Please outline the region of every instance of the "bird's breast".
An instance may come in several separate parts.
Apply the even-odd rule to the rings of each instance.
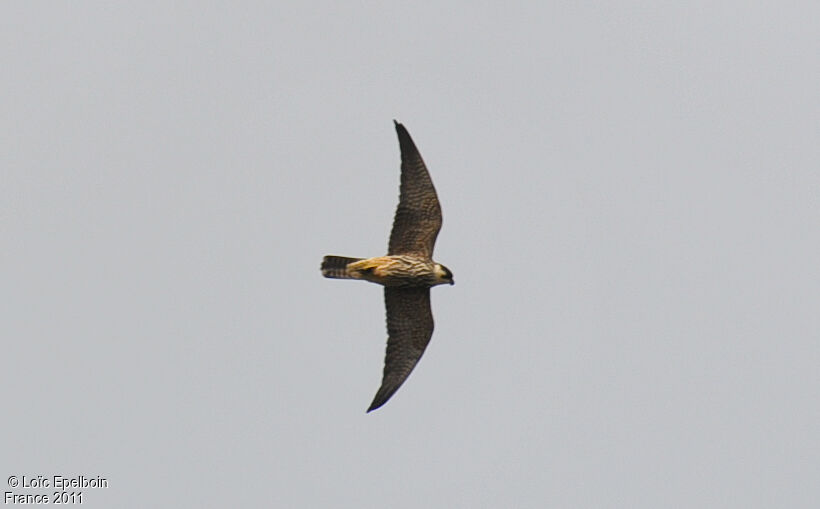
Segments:
[[[375,257],[363,260],[350,264],[347,269],[351,276],[387,286],[429,286],[435,278],[432,262],[423,258],[416,257],[409,255],[394,255],[390,256]]]

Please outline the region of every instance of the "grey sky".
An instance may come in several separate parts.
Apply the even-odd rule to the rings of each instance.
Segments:
[[[816,2],[414,2],[394,4],[180,3],[4,2],[0,10],[0,264],[4,424],[0,436],[0,480],[12,475],[103,475],[111,487],[85,491],[87,507],[311,507],[814,508],[820,499],[820,93],[820,5]],[[323,254],[383,255],[398,194],[399,154],[392,118],[405,123],[429,166],[445,213],[435,257],[453,270],[457,285],[432,290],[436,330],[425,356],[401,390],[380,411],[364,414],[380,380],[386,334],[380,288],[371,284],[321,279],[318,267]]]

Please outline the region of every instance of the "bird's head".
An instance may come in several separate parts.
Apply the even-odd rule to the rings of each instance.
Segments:
[[[453,274],[448,268],[441,264],[436,263],[435,268],[436,284],[448,284],[453,285],[454,283]]]

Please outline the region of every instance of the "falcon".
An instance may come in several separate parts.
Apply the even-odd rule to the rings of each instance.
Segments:
[[[329,255],[324,257],[321,266],[322,275],[327,278],[363,280],[383,285],[388,336],[382,382],[367,412],[373,411],[386,403],[407,379],[424,352],[432,336],[434,325],[430,299],[430,288],[440,284],[454,284],[453,275],[448,268],[432,259],[434,245],[442,224],[441,207],[434,187],[422,157],[405,127],[394,120],[401,153],[401,171],[399,203],[394,218],[387,255],[371,258],[357,258]]]

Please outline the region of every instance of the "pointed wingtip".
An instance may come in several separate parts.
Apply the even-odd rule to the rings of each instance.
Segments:
[[[397,134],[400,141],[400,144],[403,148],[405,145],[414,147],[412,139],[408,131],[404,125],[394,120],[395,128]]]
[[[366,413],[370,413],[370,412],[379,408],[386,404],[391,398],[398,388],[398,387],[385,388],[384,383],[379,389],[373,399]]]
[[[384,405],[385,402],[386,404],[386,400],[381,401],[380,402],[378,398],[375,398],[365,413],[369,413],[379,408]]]

